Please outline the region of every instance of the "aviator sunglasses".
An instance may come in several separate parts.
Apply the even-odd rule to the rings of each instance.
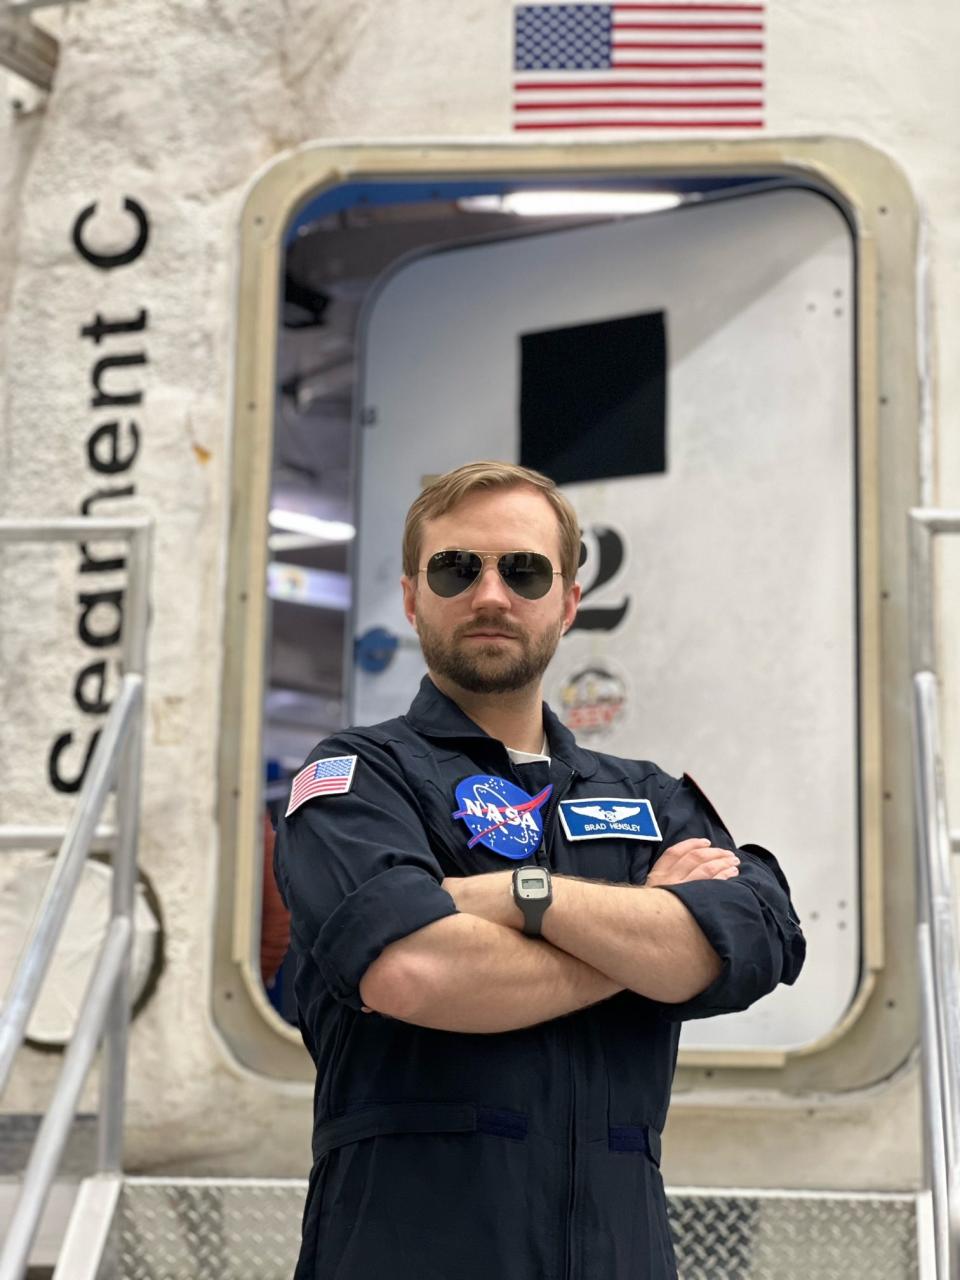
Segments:
[[[561,572],[553,569],[551,561],[544,554],[522,551],[503,553],[479,553],[471,550],[449,549],[434,553],[420,572],[425,573],[428,585],[436,595],[446,598],[454,597],[468,590],[480,579],[486,561],[495,561],[502,581],[515,594],[527,600],[541,599],[550,590],[554,576],[562,576]]]

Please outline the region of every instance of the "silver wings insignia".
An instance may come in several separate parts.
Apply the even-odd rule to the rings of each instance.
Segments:
[[[634,816],[640,812],[642,806],[616,805],[609,808],[605,808],[599,805],[571,805],[572,812],[610,822],[619,822]]]

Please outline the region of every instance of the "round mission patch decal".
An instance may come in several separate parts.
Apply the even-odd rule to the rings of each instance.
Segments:
[[[539,846],[543,835],[542,809],[553,790],[552,784],[532,797],[509,780],[489,775],[473,775],[462,780],[456,787],[457,808],[452,815],[453,820],[463,820],[471,836],[468,849],[480,843],[498,855],[518,861],[531,857]]]

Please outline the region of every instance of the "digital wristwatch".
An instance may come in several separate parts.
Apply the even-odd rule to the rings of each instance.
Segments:
[[[545,866],[525,865],[516,869],[513,874],[513,896],[524,917],[523,933],[530,937],[540,937],[542,920],[545,912],[552,902],[552,883],[550,871]]]

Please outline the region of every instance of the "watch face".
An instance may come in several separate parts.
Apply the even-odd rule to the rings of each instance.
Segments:
[[[518,894],[522,899],[535,900],[547,897],[548,893],[548,880],[546,874],[539,870],[524,870],[518,873]]]

